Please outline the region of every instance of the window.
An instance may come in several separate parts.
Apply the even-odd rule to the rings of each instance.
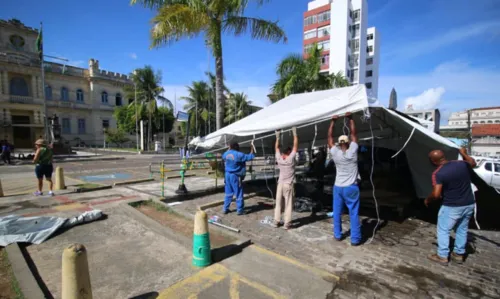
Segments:
[[[367,49],[367,53],[373,52],[373,46],[368,46]]]
[[[500,120],[495,120],[495,123],[500,123]]]
[[[322,51],[326,51],[330,49],[330,41],[323,41],[318,43],[318,48],[322,50]]]
[[[351,26],[352,38],[359,37],[360,31],[360,24],[356,24]]]
[[[309,31],[304,33],[304,40],[307,40],[312,38],[316,38],[317,34],[316,30],[312,30],[314,31]]]
[[[373,73],[372,74],[372,70],[368,70],[370,71],[366,71],[366,77],[372,77]]]
[[[83,90],[79,89],[76,92],[76,101],[79,102],[84,102],[84,95]]]
[[[21,77],[15,77],[10,80],[10,93],[11,95],[20,96],[29,96],[29,92],[28,85],[25,79]]]
[[[305,54],[309,53],[309,51],[312,47],[313,44],[307,44],[309,45],[305,45],[304,48],[304,52]]]
[[[321,64],[324,65],[329,65],[329,55],[324,55],[326,56],[322,56],[321,59]]]
[[[317,16],[315,15],[307,17],[306,17],[304,21],[304,26],[307,26],[317,23]]]
[[[331,27],[328,26],[324,27],[318,28],[318,36],[319,38],[327,36],[331,35],[330,34],[330,28]]]
[[[367,40],[373,40],[374,37],[373,34],[368,34],[367,36]]]
[[[372,65],[373,63],[373,58],[369,58],[366,60],[366,64],[368,65]]]
[[[360,11],[359,9],[352,12],[352,18],[354,22],[358,22],[360,19]]]
[[[484,124],[486,122],[484,121],[480,121],[480,124]]]
[[[500,173],[500,163],[494,163],[495,172],[498,173]]]
[[[106,120],[102,120],[102,125],[103,129],[105,129],[109,128],[109,120],[105,119]]]
[[[71,134],[70,118],[62,118],[62,133],[65,134]]]
[[[45,91],[45,99],[48,100],[52,100],[52,90],[51,86],[47,85],[46,84]]]
[[[86,134],[86,123],[85,119],[78,119],[78,134]]]
[[[351,71],[350,78],[353,83],[354,82],[358,81],[358,69],[354,69]]]
[[[473,121],[473,124],[478,124],[478,122],[477,121]]]
[[[319,14],[318,13],[317,19],[318,23],[325,22],[330,20],[330,11],[325,11],[327,12],[323,12]]]
[[[355,40],[351,40],[350,45],[351,49],[355,52],[359,51],[359,39],[353,39]]]
[[[109,103],[108,102],[108,95],[106,91],[103,91],[101,94],[101,102],[105,104]]]
[[[367,82],[366,84],[365,82],[365,85],[367,89],[371,89],[372,87],[372,83],[371,82]]]
[[[62,87],[61,90],[61,95],[60,100],[63,101],[69,101],[68,89],[66,87]]]
[[[120,93],[117,93],[115,96],[115,105],[118,106],[122,106],[122,97]]]
[[[488,120],[487,122],[488,124],[492,124],[494,122],[492,120]]]
[[[486,171],[490,171],[491,173],[492,169],[492,163],[486,163],[485,165],[485,169]]]

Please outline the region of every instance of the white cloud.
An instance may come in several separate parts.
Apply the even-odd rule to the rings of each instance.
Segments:
[[[415,57],[430,53],[440,48],[465,40],[490,32],[493,37],[500,28],[500,21],[495,20],[493,21],[485,21],[460,27],[454,27],[446,32],[437,34],[433,37],[424,39],[411,43],[402,43],[398,41],[396,45],[393,44],[386,48],[391,50],[384,52],[385,61],[414,58]],[[402,44],[404,46],[397,46]]]
[[[443,87],[431,88],[427,90],[416,96],[405,98],[405,109],[411,105],[412,108],[416,110],[425,109],[432,109],[436,107],[441,100],[441,98],[445,92],[445,90]]]
[[[136,53],[130,53],[129,56],[131,59],[136,60],[137,60],[138,57]]]
[[[388,102],[391,89],[394,87],[398,94],[398,98],[405,99],[421,95],[427,91],[434,89],[434,94],[436,94],[436,87],[443,88],[446,92],[441,94],[439,103],[436,106],[442,111],[459,111],[468,108],[494,106],[498,106],[498,100],[500,97],[500,90],[497,86],[500,81],[500,69],[492,67],[475,67],[470,65],[463,61],[453,61],[440,64],[431,71],[426,73],[415,74],[396,76],[380,76],[379,99],[384,103]],[[403,103],[400,103],[399,109],[404,110]],[[431,96],[433,93],[430,92],[426,95]],[[443,116],[441,120],[446,121]]]

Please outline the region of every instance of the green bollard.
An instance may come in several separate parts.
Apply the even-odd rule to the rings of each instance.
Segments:
[[[199,211],[195,214],[194,227],[193,242],[193,246],[192,265],[198,267],[205,267],[211,265],[211,253],[210,240],[208,228],[208,223],[207,214],[203,211]]]

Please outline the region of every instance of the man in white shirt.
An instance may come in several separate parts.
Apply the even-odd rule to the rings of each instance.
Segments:
[[[350,141],[348,136],[343,135],[338,138],[338,143],[335,144],[333,135],[335,122],[338,120],[338,116],[333,116],[330,125],[328,133],[328,144],[336,169],[336,176],[333,191],[333,215],[334,223],[333,228],[335,240],[342,240],[342,225],[341,216],[344,205],[346,205],[349,211],[351,230],[351,245],[356,246],[361,243],[361,228],[359,218],[360,191],[357,183],[358,177],[358,138],[355,123],[350,112],[345,115],[348,120],[350,131]]]

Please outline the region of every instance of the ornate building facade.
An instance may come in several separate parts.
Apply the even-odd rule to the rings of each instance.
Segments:
[[[116,129],[116,122],[112,115],[115,107],[128,104],[131,100],[125,98],[124,86],[134,85],[127,75],[107,71],[99,69],[99,61],[90,58],[88,68],[82,68],[44,61],[45,87],[42,86],[42,77],[41,66],[36,49],[36,41],[38,34],[38,30],[26,26],[18,20],[13,19],[8,21],[0,20],[0,139],[6,139],[17,148],[31,148],[35,140],[40,136],[44,135],[44,101],[46,101],[49,118],[55,113],[59,118],[63,140],[73,145],[83,142],[87,145],[102,145],[104,138],[104,129]]]

